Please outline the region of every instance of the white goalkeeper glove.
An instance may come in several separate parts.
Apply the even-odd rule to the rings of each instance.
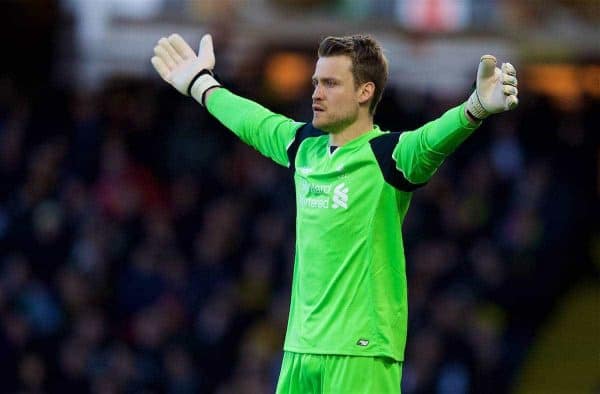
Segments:
[[[518,104],[518,96],[516,70],[510,63],[503,63],[500,68],[496,67],[496,58],[490,54],[482,56],[478,67],[476,83],[476,89],[469,98],[466,105],[466,111],[473,117],[478,120],[482,120],[492,114],[498,113],[514,109]]]
[[[172,34],[168,38],[162,37],[154,48],[154,55],[151,59],[151,63],[163,79],[184,95],[191,96],[202,105],[204,105],[205,94],[210,88],[222,86],[214,77],[212,71],[215,65],[215,57],[211,35],[207,34],[202,37],[197,55],[180,35]]]

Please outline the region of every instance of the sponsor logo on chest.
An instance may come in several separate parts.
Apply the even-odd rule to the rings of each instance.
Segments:
[[[348,209],[350,188],[343,182],[333,184],[318,184],[312,183],[304,179],[300,180],[299,194],[299,205],[302,207],[326,209]]]

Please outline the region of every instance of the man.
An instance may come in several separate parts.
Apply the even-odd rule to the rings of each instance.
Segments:
[[[387,62],[378,43],[369,36],[329,37],[321,41],[313,81],[313,119],[311,123],[296,122],[227,91],[212,75],[215,60],[211,36],[203,36],[197,56],[181,37],[175,34],[158,41],[152,63],[162,78],[182,93],[193,97],[221,122],[244,141],[279,164],[290,168],[294,175],[297,208],[296,249],[290,312],[277,393],[399,393],[407,327],[407,285],[401,228],[413,191],[427,182],[448,155],[476,129],[487,116],[514,108],[518,104],[516,70],[507,62],[497,69],[495,57],[486,55],[481,58],[477,74],[476,89],[466,102],[416,130],[402,133],[383,132],[372,122],[387,79]]]

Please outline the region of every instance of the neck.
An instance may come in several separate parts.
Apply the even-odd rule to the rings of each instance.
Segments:
[[[360,117],[354,122],[346,127],[342,130],[336,133],[329,133],[329,144],[332,146],[342,146],[348,142],[372,130],[374,126],[373,123],[373,119],[370,115],[365,117]]]

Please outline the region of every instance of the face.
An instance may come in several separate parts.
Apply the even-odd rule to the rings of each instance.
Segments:
[[[349,56],[340,56],[320,57],[317,62],[313,80],[314,91],[312,95],[313,121],[313,126],[329,133],[338,133],[356,121],[359,115],[360,102],[361,96],[355,84],[351,69],[353,64]]]

